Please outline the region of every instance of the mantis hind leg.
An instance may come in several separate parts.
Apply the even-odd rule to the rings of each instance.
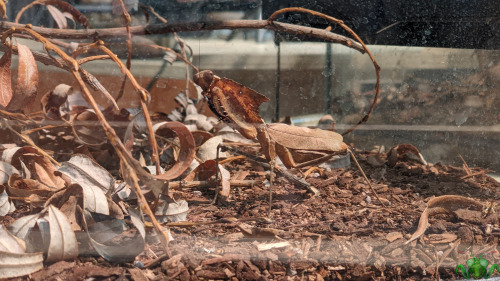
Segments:
[[[457,265],[456,270],[456,274],[460,275],[460,271],[461,272],[463,276],[467,279],[470,279],[470,276],[468,272],[464,266],[465,265]]]
[[[485,278],[489,278],[494,272],[496,268],[497,275],[498,274],[500,273],[500,269],[498,265],[497,264],[493,264],[490,268],[488,272],[486,273]]]
[[[222,148],[220,143],[217,147],[216,154],[216,167],[215,180],[216,186],[214,198],[211,204],[215,204],[217,201],[218,196],[219,192],[219,172],[220,174],[219,165],[219,152]]]
[[[270,175],[269,184],[270,182],[269,191],[269,208],[268,217],[272,216],[271,215],[272,205],[272,190],[274,178],[274,169],[276,164],[276,160],[274,159],[273,158],[270,162]]]

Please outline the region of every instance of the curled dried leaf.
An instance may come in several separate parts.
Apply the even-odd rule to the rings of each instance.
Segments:
[[[184,173],[189,167],[194,158],[196,148],[193,136],[187,128],[181,123],[173,121],[174,122],[162,122],[154,125],[153,129],[156,135],[162,136],[164,131],[172,131],[176,134],[179,139],[179,152],[178,156],[177,161],[172,167],[163,174],[155,176],[155,178],[163,180],[170,180],[178,177]]]
[[[458,209],[464,209],[471,208],[475,210],[482,210],[483,204],[473,199],[461,196],[455,195],[445,195],[436,197],[429,200],[426,207],[422,213],[419,221],[418,228],[412,236],[405,244],[409,243],[423,235],[428,226],[428,221],[429,217],[438,213],[449,212],[454,211]]]
[[[418,161],[424,165],[427,165],[427,163],[419,151],[416,147],[410,144],[400,144],[390,149],[387,156],[388,165],[390,166],[394,166],[398,160],[402,160],[406,159]]]

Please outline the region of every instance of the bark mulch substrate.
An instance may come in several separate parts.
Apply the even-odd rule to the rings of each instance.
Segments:
[[[32,280],[164,280],[172,279],[189,280],[225,279],[230,280],[401,280],[462,279],[455,272],[455,267],[470,258],[469,253],[478,256],[482,254],[491,263],[500,264],[498,240],[500,236],[500,215],[494,212],[483,219],[481,212],[460,209],[452,213],[433,216],[429,219],[430,225],[424,235],[408,245],[404,244],[415,230],[426,203],[431,197],[449,194],[467,196],[485,203],[492,201],[497,205],[500,201],[499,184],[479,168],[472,169],[472,175],[467,175],[464,169],[440,164],[424,165],[411,160],[398,162],[393,166],[370,166],[367,161],[360,161],[367,175],[376,183],[375,188],[386,208],[374,196],[356,168],[324,169],[322,174],[313,172],[306,180],[320,190],[320,196],[312,197],[304,190],[294,186],[281,177],[277,178],[273,188],[274,194],[271,220],[267,219],[269,186],[232,187],[230,198],[216,205],[209,205],[215,189],[183,190],[190,205],[188,222],[217,222],[189,227],[171,227],[175,240],[170,243],[173,258],[165,259],[153,243],[131,264],[110,264],[101,258],[85,257],[73,262],[60,262],[48,265],[42,270],[31,275]],[[267,173],[260,167],[245,161],[237,161],[225,166],[233,175],[238,171],[249,171],[248,179],[264,179]],[[7,217],[1,223],[11,222]]]

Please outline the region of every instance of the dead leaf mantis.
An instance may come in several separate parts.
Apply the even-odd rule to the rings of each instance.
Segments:
[[[320,163],[326,161],[336,155],[349,152],[363,175],[375,196],[381,201],[347,145],[343,141],[342,135],[331,131],[298,127],[284,124],[266,124],[259,114],[258,108],[262,102],[269,101],[266,97],[238,83],[226,78],[221,78],[215,75],[209,69],[195,74],[193,81],[203,89],[202,93],[207,100],[212,111],[223,121],[249,139],[257,139],[262,146],[266,159],[270,164],[271,174],[270,178],[269,209],[270,215],[272,204],[272,187],[276,155],[280,158],[287,168],[298,168]]]

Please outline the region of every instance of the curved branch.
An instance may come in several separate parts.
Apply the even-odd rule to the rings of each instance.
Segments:
[[[338,43],[354,49],[362,53],[365,52],[361,44],[350,38],[333,33],[323,29],[314,28],[292,24],[276,22],[271,22],[267,20],[227,20],[229,21],[206,22],[168,23],[155,24],[143,26],[133,26],[129,28],[132,35],[146,35],[163,34],[177,32],[230,29],[265,29],[319,39],[329,42]],[[31,29],[39,34],[49,38],[70,39],[74,40],[79,39],[96,39],[115,38],[120,36],[127,37],[127,31],[125,27],[119,28],[115,28],[78,30],[58,29],[47,28],[32,26]],[[0,22],[0,32],[4,32],[9,30],[14,27],[17,28],[24,27],[25,25],[8,22]]]
[[[376,76],[375,95],[372,103],[368,111],[360,121],[356,124],[352,126],[346,131],[341,134],[346,135],[354,130],[355,128],[368,120],[376,105],[380,92],[380,73],[381,69],[374,58],[372,54],[367,47],[360,37],[341,20],[335,18],[316,11],[303,8],[299,7],[291,7],[287,8],[281,9],[273,13],[268,19],[268,21],[274,23],[274,20],[281,14],[288,12],[297,12],[306,13],[315,16],[323,18],[340,26],[345,30],[361,44],[363,48],[369,56],[373,64],[375,70]]]

